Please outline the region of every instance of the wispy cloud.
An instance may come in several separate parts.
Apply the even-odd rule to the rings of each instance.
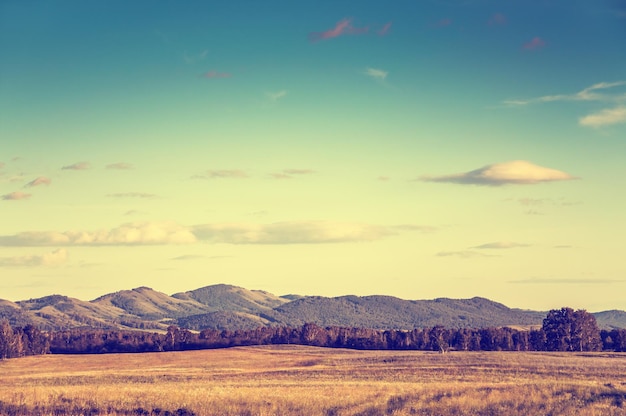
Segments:
[[[505,100],[503,104],[514,105],[526,105],[536,103],[563,101],[619,101],[624,99],[624,96],[617,95],[617,96],[599,92],[600,91],[607,90],[626,85],[626,81],[619,81],[615,82],[602,82],[594,84],[576,93],[570,94],[565,94],[547,95],[539,97],[527,99],[517,99]]]
[[[194,233],[199,239],[217,243],[242,244],[314,244],[354,242],[379,240],[384,237],[397,233],[388,227],[359,223],[343,223],[320,221],[295,221],[293,222],[282,222],[267,224],[247,224],[243,223],[221,224],[206,224],[193,227]]]
[[[379,31],[378,29],[377,34],[380,36],[384,36],[388,34],[391,28],[392,24],[392,22],[387,22]]]
[[[316,172],[311,169],[285,169],[280,172],[271,174],[269,175],[275,179],[291,179],[295,176],[306,175],[314,174]]]
[[[42,255],[20,256],[10,257],[0,257],[0,267],[25,267],[48,266],[54,266],[62,264],[66,262],[68,258],[68,253],[66,249],[61,248]]]
[[[365,74],[373,78],[378,80],[383,81],[385,80],[389,72],[381,69],[371,68],[366,68]]]
[[[150,199],[158,197],[156,196],[158,195],[148,193],[138,192],[128,192],[126,193],[119,193],[109,194],[105,195],[108,197],[117,198],[133,198]]]
[[[287,95],[287,91],[286,90],[283,90],[275,92],[270,92],[266,93],[266,95],[271,101],[275,102],[282,98],[283,98]]]
[[[222,256],[216,256],[194,255],[181,255],[183,256],[178,256],[171,259],[171,260],[180,261],[198,260],[203,259],[213,260],[217,259],[230,258],[233,256],[220,255]]]
[[[208,55],[208,49],[206,49],[202,51],[194,54],[191,54],[186,51],[183,54],[183,60],[188,64],[192,64],[201,61],[205,60]]]
[[[127,223],[113,229],[93,231],[38,231],[24,232],[12,235],[0,236],[0,246],[11,247],[44,246],[106,246],[188,244],[203,241],[226,244],[316,244],[373,241],[404,232],[430,232],[434,227],[410,225],[382,226],[362,223],[317,221],[294,221],[265,224],[243,223],[223,223],[183,226],[173,222],[139,222]]]
[[[201,75],[202,78],[211,79],[224,78],[228,78],[232,77],[232,74],[228,72],[219,72],[215,70],[211,70],[211,71],[206,72]]]
[[[443,182],[460,184],[465,185],[474,185],[497,186],[513,184],[535,184],[539,183],[578,179],[567,173],[553,169],[539,166],[527,161],[517,160],[489,165],[468,172],[439,176],[422,176],[418,180],[429,182]]]
[[[226,179],[230,178],[237,179],[242,179],[250,177],[245,171],[241,170],[209,170],[205,172],[194,176],[193,175],[192,179]]]
[[[88,162],[80,162],[69,165],[64,166],[60,169],[65,170],[87,170],[91,168],[91,164]]]
[[[0,246],[99,246],[122,245],[151,245],[174,244],[184,244],[196,242],[197,239],[190,229],[172,222],[134,222],[125,224],[109,230],[87,231],[38,231],[26,232],[5,236],[0,236]]]
[[[51,179],[50,179],[46,177],[37,177],[37,178],[26,184],[25,187],[33,187],[40,186],[44,185],[47,186],[51,184]]]
[[[436,22],[431,26],[436,27],[445,27],[449,26],[453,23],[452,19],[448,18],[443,18]]]
[[[330,39],[349,34],[363,34],[369,32],[369,27],[363,27],[359,28],[352,26],[351,19],[345,18],[338,22],[337,23],[334,28],[321,32],[312,32],[308,34],[309,41],[314,42]]]
[[[33,195],[31,194],[25,193],[17,191],[18,192],[13,192],[8,194],[2,195],[0,199],[8,201],[19,200],[24,200],[28,199]]]
[[[573,284],[599,284],[601,285],[619,283],[626,281],[624,280],[612,279],[608,279],[572,278],[566,278],[562,279],[554,278],[530,278],[526,279],[511,280],[507,283],[522,284],[566,284],[564,285]]]
[[[501,13],[497,12],[499,13],[495,13],[488,19],[488,24],[492,26],[499,26],[506,25],[508,21],[505,15]]]
[[[523,49],[528,50],[534,50],[542,48],[546,46],[546,41],[539,37],[534,37],[534,38],[527,42],[522,45]]]
[[[465,250],[461,251],[446,251],[438,252],[435,256],[442,257],[456,257],[460,258],[465,259],[480,257],[495,257],[495,256],[469,250]]]
[[[380,176],[376,179],[384,182],[392,180],[391,179],[391,178],[387,176]]]
[[[108,164],[105,169],[114,170],[130,170],[134,168],[132,164],[124,162],[117,162],[119,163]]]
[[[626,106],[619,106],[611,109],[605,109],[595,113],[590,114],[579,119],[579,124],[583,126],[596,128],[616,124],[626,123]]]
[[[529,247],[529,244],[518,243],[509,241],[500,241],[496,242],[493,242],[471,247],[473,249],[507,249],[523,247]]]

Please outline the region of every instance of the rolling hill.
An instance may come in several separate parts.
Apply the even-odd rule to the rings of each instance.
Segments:
[[[193,330],[212,329],[251,329],[261,326],[300,326],[308,321],[323,326],[360,327],[378,329],[411,329],[442,325],[449,328],[468,328],[509,326],[520,327],[540,326],[547,312],[513,309],[485,298],[457,299],[440,298],[432,300],[406,300],[390,296],[347,296],[333,297],[288,295],[278,296],[264,291],[247,289],[231,285],[219,284],[170,295],[144,287],[107,294],[88,302],[58,294],[35,299],[13,302],[0,299],[0,318],[8,319],[12,325],[23,326],[29,323],[46,330],[83,327],[158,330],[166,330],[170,324]],[[601,328],[626,328],[626,312],[617,310],[594,313]]]

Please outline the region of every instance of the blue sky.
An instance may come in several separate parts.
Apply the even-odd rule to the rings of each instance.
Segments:
[[[15,300],[58,292],[87,300],[107,292],[144,285],[169,293],[216,283],[229,283],[273,292],[329,295],[378,293],[410,298],[485,296],[512,306],[546,309],[565,305],[590,309],[626,308],[621,294],[626,286],[626,270],[622,263],[626,177],[626,4],[622,1],[431,1],[381,2],[177,2],[1,1],[0,8],[0,211],[5,219],[0,225],[0,298]]]

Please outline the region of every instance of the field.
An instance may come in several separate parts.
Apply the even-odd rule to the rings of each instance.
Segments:
[[[11,415],[326,415],[626,415],[626,354],[595,353],[454,352],[446,354],[411,351],[360,351],[294,346],[262,346],[185,352],[70,356],[54,355],[28,357],[0,362],[0,415]]]

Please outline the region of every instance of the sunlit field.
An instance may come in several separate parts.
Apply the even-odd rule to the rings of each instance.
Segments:
[[[184,352],[100,355],[46,355],[0,361],[0,415],[11,415],[309,415],[622,415],[626,414],[626,354],[599,353],[454,352],[446,354],[406,351],[358,351],[296,346],[264,346]]]

